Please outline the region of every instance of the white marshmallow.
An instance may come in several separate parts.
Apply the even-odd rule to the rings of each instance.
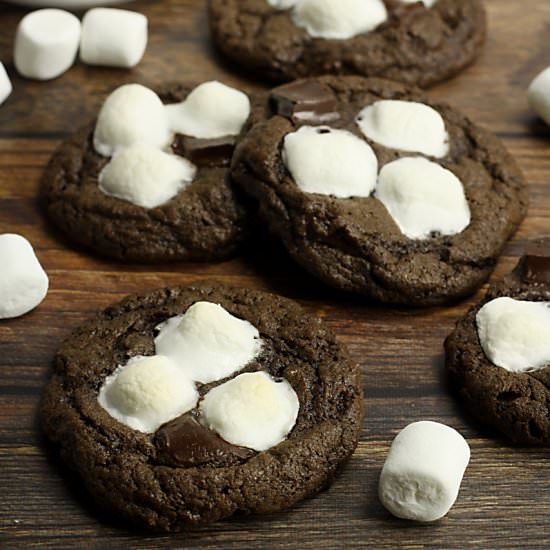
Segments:
[[[131,11],[111,8],[95,8],[88,11],[84,16],[82,22],[82,36],[80,46],[80,59],[86,64],[128,68],[137,65],[143,56],[147,45],[148,33],[148,24],[147,17],[140,13]]]
[[[194,385],[170,359],[161,356],[133,357],[125,366],[119,366],[112,375],[106,378],[99,391],[98,402],[112,417],[130,428],[145,433],[153,433],[163,424],[181,415],[195,407],[199,396]]]
[[[550,126],[550,67],[549,67],[541,72],[531,83],[528,90],[528,98],[531,108]]]
[[[146,208],[155,208],[169,201],[190,183],[192,182],[196,173],[196,167],[186,159],[140,144],[128,147],[116,154],[100,173],[98,179],[99,189],[106,194]]]
[[[456,500],[464,473],[470,458],[470,449],[464,438],[454,429],[439,423],[427,421],[421,421],[409,425],[400,432],[393,441],[379,480],[379,497],[383,505],[394,515],[401,518],[427,522],[436,520],[446,515]]]
[[[230,135],[238,135],[250,114],[250,101],[245,93],[225,85],[217,81],[210,81],[197,86],[187,97],[183,102],[165,106],[171,129],[178,133],[198,138],[212,139]]]
[[[511,372],[524,372],[533,371],[550,365],[550,302],[537,302],[521,301],[506,297],[500,297],[485,304],[478,312],[476,318],[479,340],[486,355],[492,363]]]
[[[291,385],[286,380],[276,381],[264,372],[242,374],[231,380],[209,391],[201,402],[200,407],[204,423],[223,438],[230,443],[260,451],[264,451],[276,445],[285,439],[295,424],[299,409],[299,400]]]
[[[449,138],[443,119],[439,113],[431,107],[417,102],[394,100],[382,100],[363,108],[355,120],[365,136],[370,139],[387,147],[400,150],[420,153],[439,158],[444,157],[449,151]]]
[[[137,84],[128,84],[120,87],[110,94],[101,108],[96,125],[94,135],[94,149],[103,156],[111,156],[119,149],[138,143],[145,144],[160,149],[166,147],[172,139],[162,101],[152,90]]]
[[[13,90],[11,82],[4,66],[0,61],[0,105],[7,99]]]
[[[284,163],[298,186],[305,192],[332,195],[339,198],[360,197],[369,196],[375,187],[378,167],[378,161],[371,147],[364,141],[346,130],[332,129],[323,126],[319,127],[303,126],[297,131],[286,135],[282,154]]]
[[[289,9],[296,5],[299,0],[267,0],[268,4],[278,9],[283,10]]]
[[[345,40],[360,34],[369,32],[384,22],[388,16],[383,0],[301,0],[296,3],[292,13],[292,19],[297,26],[305,28],[309,35],[316,38]]]
[[[411,239],[427,239],[433,231],[445,235],[454,235],[464,230],[470,223],[470,211],[461,181],[451,172],[438,164],[420,157],[407,157],[388,163],[381,169],[375,195],[385,206],[402,232]]]
[[[257,329],[247,321],[239,319],[226,311],[222,306],[208,302],[196,302],[184,314],[169,319],[156,328],[160,331],[155,340],[156,352],[169,357],[184,371],[189,378],[202,383],[206,383],[222,379],[240,370],[260,353],[262,343]]]
[[[438,1],[436,0],[421,0],[424,4],[426,7],[430,8]],[[401,0],[399,1],[403,4],[412,4],[417,2],[419,0]]]
[[[68,12],[57,9],[44,9],[32,12],[25,16],[20,22],[16,33],[14,51],[14,61],[17,71],[24,77],[41,80],[48,80],[58,77],[72,66],[77,52],[80,39],[81,27],[80,22],[77,17]]]
[[[0,238],[0,319],[6,319],[20,316],[30,311],[40,304],[47,294],[49,281],[47,276],[40,264],[31,245],[24,237],[13,234],[2,234]]]

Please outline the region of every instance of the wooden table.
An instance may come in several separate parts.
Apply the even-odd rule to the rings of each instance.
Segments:
[[[548,450],[513,447],[478,430],[466,420],[444,384],[442,343],[457,318],[481,295],[449,308],[414,311],[382,307],[328,290],[293,265],[278,246],[220,264],[126,265],[96,257],[74,247],[44,221],[37,202],[38,183],[43,168],[61,138],[92,117],[107,92],[124,82],[156,83],[171,80],[199,81],[216,78],[250,90],[258,87],[222,63],[209,43],[204,1],[197,0],[142,1],[127,6],[150,16],[150,43],[142,64],[130,71],[93,68],[78,64],[56,81],[45,83],[27,81],[16,76],[11,60],[14,31],[25,10],[5,5],[0,6],[0,55],[13,79],[14,93],[0,109],[0,233],[17,232],[30,239],[50,277],[51,288],[43,305],[25,317],[0,323],[0,547],[8,549],[36,545],[52,548],[86,547],[134,548],[173,547],[253,548],[423,548],[514,548],[550,546],[550,478]],[[297,299],[313,314],[322,316],[363,369],[367,412],[361,441],[353,458],[330,489],[284,513],[261,518],[238,518],[177,536],[152,536],[121,527],[95,509],[76,478],[70,477],[38,430],[36,412],[41,390],[49,375],[51,359],[62,338],[96,311],[131,292],[204,279],[273,291]],[[550,133],[529,111],[524,93],[531,78],[550,63],[550,2],[546,0],[486,0],[490,30],[488,42],[479,61],[456,79],[433,89],[433,94],[458,106],[474,119],[498,134],[517,158],[529,182],[531,205],[529,215],[498,265],[495,277],[512,268],[526,238],[550,233]],[[446,518],[433,525],[413,525],[390,517],[376,497],[377,479],[392,438],[406,423],[422,419],[435,419],[459,429],[471,444],[472,456],[457,503]]]

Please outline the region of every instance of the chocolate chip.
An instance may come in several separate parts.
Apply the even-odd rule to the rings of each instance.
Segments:
[[[545,283],[550,284],[550,238],[540,239],[542,240],[533,241],[526,246],[524,254],[520,261],[516,269],[524,282]]]

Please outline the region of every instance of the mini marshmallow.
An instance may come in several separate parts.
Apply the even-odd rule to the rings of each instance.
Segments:
[[[217,81],[210,81],[197,86],[187,97],[183,102],[169,105],[165,107],[171,128],[174,132],[202,139],[213,139],[231,135],[238,135],[250,114],[250,101],[245,93],[225,85]]]
[[[464,473],[470,458],[470,449],[464,438],[454,429],[439,423],[428,421],[421,421],[409,425],[400,432],[393,441],[379,480],[379,497],[383,505],[394,515],[400,518],[426,522],[434,521],[446,515],[456,500]]]
[[[223,384],[214,388],[207,393],[200,405],[203,423],[222,437],[226,442],[260,451],[264,451],[276,445],[285,439],[294,426],[299,410],[299,400],[291,385],[285,380],[277,381],[264,372],[242,374]]]
[[[199,396],[194,385],[170,359],[160,356],[138,356],[131,359],[126,366],[119,366],[112,375],[107,377],[99,391],[98,402],[111,416],[123,424],[135,430],[145,433],[153,433],[163,424],[181,415],[195,407]]]
[[[18,317],[30,311],[40,304],[46,296],[49,282],[46,274],[39,262],[30,243],[24,237],[14,234],[2,234],[0,238],[0,298],[0,319],[6,319]]]
[[[486,355],[492,363],[511,372],[527,372],[536,370],[550,365],[550,302],[533,302],[516,300],[508,297],[499,297],[485,304],[478,312],[476,318],[479,340]]]
[[[172,138],[168,125],[163,103],[153,91],[143,86],[136,84],[128,84],[120,87],[110,94],[101,108],[96,125],[94,135],[94,148],[101,156],[111,156],[119,149],[138,143],[145,144],[160,149],[168,146]]]
[[[550,67],[541,72],[531,83],[528,90],[528,100],[532,109],[548,124],[550,125]]]
[[[309,35],[316,38],[345,40],[374,29],[387,20],[388,15],[383,0],[300,0],[295,5],[292,14],[292,19],[297,26],[305,28]]]
[[[299,0],[267,0],[268,4],[280,10],[284,10],[289,9],[296,5]]]
[[[444,157],[449,151],[449,138],[443,119],[439,113],[430,106],[415,102],[396,100],[382,100],[363,108],[355,120],[365,136],[375,142],[390,148],[419,153],[439,158]]]
[[[48,80],[58,77],[72,66],[78,49],[81,31],[80,21],[72,13],[57,9],[44,9],[32,12],[25,16],[20,22],[16,33],[14,51],[14,61],[17,71],[24,77],[41,80]]]
[[[0,61],[0,105],[7,99],[13,90],[11,82],[4,66]]]
[[[196,173],[196,167],[186,159],[143,145],[137,144],[124,149],[113,157],[100,173],[98,180],[99,189],[106,194],[132,203],[145,208],[155,208],[169,201],[190,183],[192,182]]]
[[[406,157],[386,164],[380,171],[375,197],[383,203],[402,232],[411,239],[424,239],[435,233],[446,235],[454,235],[464,230],[470,223],[470,211],[461,181],[451,172],[438,164],[420,157]]]
[[[143,56],[147,45],[148,33],[148,22],[146,16],[136,12],[111,8],[95,8],[88,11],[84,16],[82,23],[82,36],[80,46],[80,58],[82,62],[92,65],[97,65],[128,68],[137,65]]]
[[[206,383],[222,379],[241,369],[253,360],[260,352],[262,344],[258,330],[250,323],[232,315],[219,305],[208,302],[197,302],[187,309],[185,314],[173,317],[158,326],[159,333],[155,339],[156,353],[168,356],[185,372],[188,377],[198,382]]]
[[[343,198],[369,196],[375,187],[378,167],[378,161],[371,147],[364,141],[346,130],[334,129],[323,126],[318,127],[302,126],[298,131],[285,135],[282,155],[284,163],[298,186],[307,193],[316,193]]]

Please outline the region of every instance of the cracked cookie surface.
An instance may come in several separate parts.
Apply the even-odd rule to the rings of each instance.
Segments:
[[[276,236],[280,238],[291,256],[304,268],[330,285],[343,290],[357,292],[383,302],[411,305],[432,305],[445,303],[472,293],[487,279],[506,240],[512,236],[527,211],[528,195],[524,178],[514,160],[497,138],[445,103],[434,101],[420,91],[391,81],[353,77],[322,77],[307,81],[319,84],[335,96],[339,118],[326,123],[331,127],[345,129],[369,143],[378,158],[379,168],[399,158],[419,155],[388,148],[365,138],[355,122],[355,118],[363,107],[381,99],[393,99],[420,102],[432,107],[442,115],[449,136],[450,148],[446,156],[434,160],[457,176],[462,182],[471,213],[471,221],[467,228],[456,235],[436,236],[422,240],[411,240],[401,232],[383,204],[372,196],[343,199],[301,191],[290,175],[282,159],[281,151],[284,136],[304,124],[290,117],[273,115],[268,104],[252,114],[254,125],[237,148],[232,162],[232,175],[236,183],[258,203],[260,216]]]
[[[265,513],[283,510],[328,485],[339,467],[355,450],[361,428],[363,395],[358,368],[319,319],[309,316],[295,302],[259,291],[201,285],[154,291],[148,294],[131,296],[109,308],[74,332],[62,345],[55,358],[53,376],[46,388],[41,409],[42,423],[46,434],[60,447],[62,458],[77,471],[91,495],[105,509],[142,527],[156,530],[173,531],[222,519],[237,513]],[[266,451],[256,452],[231,445],[214,437],[204,438],[203,429],[193,418],[194,411],[162,426],[153,435],[137,432],[116,421],[98,403],[98,391],[105,378],[132,356],[154,354],[154,328],[167,318],[180,314],[197,301],[217,302],[233,315],[247,320],[257,328],[263,341],[262,353],[239,373],[263,370],[275,377],[283,377],[291,384],[299,399],[300,407],[296,424],[286,440]],[[191,461],[185,445],[175,441],[183,431],[193,449]],[[224,380],[196,387],[201,396]]]
[[[213,38],[219,50],[240,66],[274,81],[288,81],[293,79],[326,74],[353,74],[388,78],[424,87],[452,76],[471,63],[481,49],[485,36],[485,12],[480,0],[438,0],[431,9],[419,2],[412,5],[400,4],[394,0],[385,0],[389,16],[386,22],[373,31],[347,40],[312,39],[306,31],[293,23],[289,10],[277,10],[265,0],[209,0],[210,25]]]

